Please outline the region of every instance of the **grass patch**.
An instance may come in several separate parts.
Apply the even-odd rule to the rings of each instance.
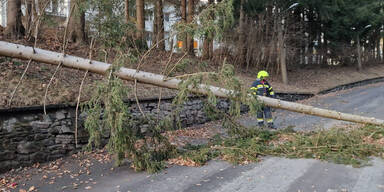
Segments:
[[[369,158],[373,156],[384,158],[384,127],[368,125],[362,128],[335,128],[327,130],[308,132],[295,132],[291,129],[287,129],[273,132],[257,129],[249,129],[248,134],[244,134],[240,137],[221,139],[216,138],[206,145],[195,147],[189,147],[187,152],[183,154],[183,158],[195,161],[198,165],[202,165],[206,162],[214,158],[220,158],[236,164],[241,164],[258,161],[260,156],[276,156],[290,158],[309,158],[322,160],[340,164],[347,164],[356,167],[367,165]]]

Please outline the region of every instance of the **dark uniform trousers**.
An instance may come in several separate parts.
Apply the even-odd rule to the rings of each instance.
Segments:
[[[268,125],[269,124],[273,124],[273,120],[271,110],[272,109],[268,106],[262,106],[260,110],[257,113],[257,118],[258,124],[262,126],[264,123],[264,119],[266,119]]]

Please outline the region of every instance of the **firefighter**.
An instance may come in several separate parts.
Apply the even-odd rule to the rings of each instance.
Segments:
[[[259,71],[257,77],[256,81],[254,81],[251,88],[252,92],[254,95],[265,96],[275,98],[275,94],[272,87],[268,82],[267,79],[269,75],[267,71],[261,70],[263,71]],[[272,113],[271,112],[271,108],[268,106],[263,105],[259,111],[257,113],[257,120],[258,124],[260,127],[264,126],[264,119],[266,120],[268,128],[276,129],[273,123]]]

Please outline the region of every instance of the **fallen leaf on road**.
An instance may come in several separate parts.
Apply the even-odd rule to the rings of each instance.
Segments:
[[[196,167],[200,165],[190,159],[189,158],[185,159],[181,156],[177,157],[179,158],[169,159],[168,162],[169,164],[174,165],[186,166],[191,167]]]
[[[28,191],[29,192],[31,192],[35,190],[36,189],[35,186],[31,186]]]
[[[90,186],[85,187],[86,190],[89,190],[93,188]]]

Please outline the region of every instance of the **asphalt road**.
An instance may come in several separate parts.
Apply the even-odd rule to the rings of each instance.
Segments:
[[[359,115],[384,119],[384,83],[379,83],[362,87],[358,87],[351,89],[328,94],[314,97],[302,103],[321,108]],[[296,131],[321,129],[327,129],[342,124],[349,124],[348,122],[312,116],[281,110],[277,110],[274,114],[275,123],[278,128],[293,127]],[[241,119],[242,124],[249,126],[253,126],[257,125],[256,118],[250,117],[245,117]]]
[[[122,167],[112,170],[110,164],[99,164],[95,161],[90,175],[80,176],[75,179],[65,176],[59,179],[53,184],[46,184],[40,179],[41,175],[35,176],[31,180],[27,181],[25,187],[34,185],[41,191],[86,191],[105,192],[109,191],[132,192],[190,192],[194,191],[227,192],[239,191],[244,192],[252,191],[259,192],[341,192],[377,192],[384,191],[384,160],[376,158],[371,159],[371,166],[360,168],[354,168],[350,166],[340,165],[309,159],[290,159],[271,157],[266,157],[259,162],[241,166],[237,166],[221,161],[211,161],[204,167],[192,167],[172,166],[157,174],[137,173],[127,167]],[[384,84],[370,85],[314,98],[304,102],[312,105],[344,112],[374,117],[384,119]],[[278,128],[293,126],[296,130],[326,129],[346,122],[337,121],[278,110],[274,114]],[[247,117],[241,120],[246,125],[255,125],[255,119]],[[72,167],[71,161],[65,161],[65,166]],[[74,182],[81,184],[77,187],[73,187]]]

